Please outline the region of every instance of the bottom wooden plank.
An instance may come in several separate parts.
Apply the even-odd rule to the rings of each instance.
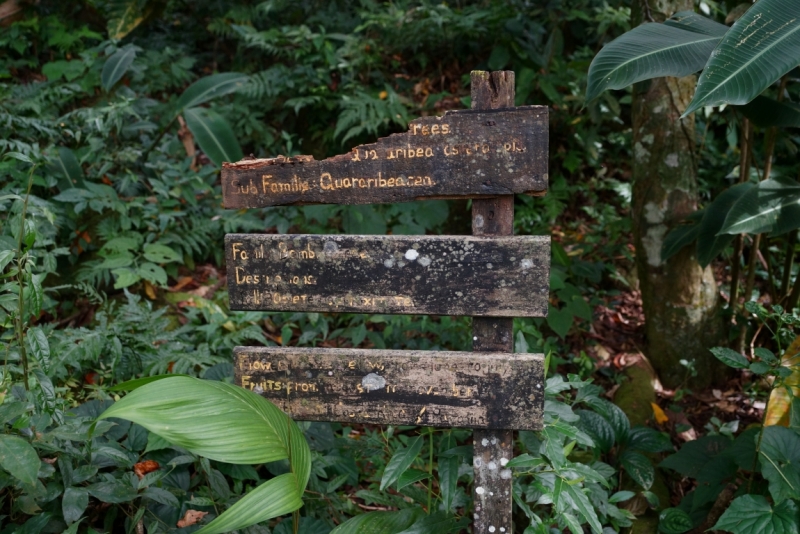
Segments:
[[[543,415],[543,355],[535,354],[299,348],[255,347],[236,347],[235,352],[235,383],[267,398],[297,420],[499,429],[541,430]]]

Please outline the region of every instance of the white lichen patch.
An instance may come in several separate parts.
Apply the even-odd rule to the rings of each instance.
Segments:
[[[482,495],[485,493],[485,489],[482,487],[478,486],[475,490],[476,494],[481,495]]]
[[[520,266],[522,270],[527,270],[533,267],[533,263],[531,259],[525,258],[520,262]]]
[[[384,266],[388,268],[390,268],[394,266],[394,259],[390,258],[389,258],[384,261]]]
[[[487,468],[490,470],[495,470],[497,469],[497,465],[496,462],[492,461],[491,461],[487,464]]]
[[[648,223],[653,224],[659,224],[663,223],[665,216],[665,210],[663,206],[660,206],[652,202],[647,202],[644,207],[645,211],[645,218]]]
[[[637,142],[634,146],[634,155],[636,160],[640,162],[645,162],[649,160],[650,156],[650,151],[645,148],[641,143],[642,142]]]
[[[677,168],[679,165],[679,160],[678,155],[677,153],[673,153],[668,155],[665,160],[665,163],[668,167],[673,168]]]
[[[500,471],[500,478],[503,479],[508,480],[512,478],[512,471],[509,469],[504,469]]]
[[[510,461],[506,458],[501,458],[500,463],[501,466],[505,467],[509,462]]]
[[[368,391],[381,390],[386,386],[386,380],[381,376],[375,373],[370,373],[363,377],[361,382],[362,386]]]
[[[418,258],[419,254],[414,248],[408,250],[405,254],[405,258],[410,261],[414,261]]]
[[[649,228],[643,237],[642,240],[646,253],[648,264],[654,267],[657,267],[661,265],[661,251],[663,244],[664,238],[667,232],[667,227],[661,224]]]
[[[424,257],[420,258],[418,263],[424,267],[427,267],[431,264],[432,260],[427,256],[422,256]]]
[[[654,141],[654,134],[647,134],[641,138],[641,142],[650,145],[652,145]]]

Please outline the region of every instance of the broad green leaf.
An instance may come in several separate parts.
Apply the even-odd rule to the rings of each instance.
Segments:
[[[728,28],[690,12],[679,12],[663,24],[650,23],[641,25],[624,34],[601,49],[589,67],[586,101],[591,101],[607,89],[620,89],[642,80],[666,76],[685,76],[701,70],[717,44]]]
[[[700,222],[705,214],[705,210],[698,210],[687,217],[684,224],[681,224],[673,228],[666,236],[662,245],[661,254],[661,261],[665,262],[697,239],[700,228]]]
[[[180,509],[181,505],[175,495],[164,489],[153,486],[149,486],[142,492],[142,496],[158,503]]]
[[[609,452],[614,445],[615,439],[615,433],[613,428],[605,418],[594,412],[587,410],[578,410],[574,411],[580,416],[579,428],[589,434],[594,442],[601,452]]]
[[[213,99],[236,91],[247,83],[249,77],[243,74],[231,72],[209,75],[196,81],[182,93],[177,102],[177,106],[179,110],[185,110],[188,108],[192,108]]]
[[[139,267],[136,272],[140,277],[154,284],[161,286],[166,286],[168,279],[166,271],[160,266],[150,262],[143,262]]]
[[[509,461],[507,465],[508,468],[516,468],[520,469],[527,468],[537,467],[546,463],[544,459],[540,457],[535,457],[527,453],[523,453]]]
[[[108,91],[123,77],[131,65],[135,58],[138,48],[132,45],[128,45],[115,53],[106,60],[101,75],[101,83],[104,89]]]
[[[800,22],[796,0],[758,0],[728,31],[711,54],[710,59],[698,81],[695,95],[684,116],[702,107],[723,104],[747,104],[766,88],[800,63]]]
[[[0,434],[0,466],[14,477],[24,484],[30,486],[35,486],[40,465],[40,461],[38,455],[32,446],[24,439],[20,437],[6,434]]]
[[[301,432],[294,422],[276,407],[261,397],[240,387],[216,381],[208,381],[181,376],[162,379],[139,387],[107,409],[99,419],[115,417],[132,421],[159,435],[173,444],[210,459],[234,464],[257,464],[290,458],[303,489],[308,479],[310,467],[308,463],[310,452]]]
[[[731,208],[720,232],[733,234],[744,233],[761,233],[770,232],[777,235],[796,229],[800,226],[800,182],[787,178],[780,177],[765,180],[744,194]]]
[[[548,304],[548,311],[546,320],[551,329],[563,339],[565,338],[571,327],[574,321],[574,316],[567,308],[560,310],[551,304]]]
[[[796,504],[790,500],[786,500],[772,508],[764,496],[746,494],[735,499],[712,528],[712,530],[724,530],[736,534],[797,534],[799,529],[798,520],[798,509]]]
[[[638,426],[631,429],[627,445],[628,449],[642,451],[647,453],[670,452],[675,451],[668,435],[651,428],[642,426]]]
[[[602,531],[602,527],[596,513],[589,500],[586,494],[584,494],[580,486],[570,484],[569,482],[561,477],[556,477],[553,497],[553,501],[558,511],[562,513],[569,511],[576,512],[580,515],[582,519],[590,525],[591,531],[595,534],[600,534]]]
[[[46,335],[42,329],[39,326],[28,329],[27,337],[31,351],[37,361],[46,374],[48,372],[51,356],[49,343]]]
[[[700,470],[714,458],[731,445],[731,441],[726,437],[720,435],[706,436],[696,440],[685,443],[676,453],[665,458],[658,466],[672,469],[685,476],[691,476],[695,477]]]
[[[734,368],[741,369],[749,368],[750,362],[741,354],[728,348],[722,347],[715,347],[709,350],[714,354],[714,356],[727,365]]]
[[[116,289],[120,289],[131,286],[141,280],[141,276],[129,268],[112,269],[112,274],[116,276],[114,287]]]
[[[754,100],[747,104],[740,107],[740,111],[754,124],[759,127],[765,128],[770,127],[800,127],[800,106],[787,102],[779,102],[773,99],[763,96],[758,96]]]
[[[62,511],[65,522],[69,525],[80,519],[88,505],[88,493],[86,489],[82,488],[69,487],[65,489],[62,499]]]
[[[704,215],[699,227],[697,238],[697,255],[698,263],[704,268],[725,249],[734,238],[732,234],[719,234],[732,207],[743,195],[756,187],[750,183],[742,183],[734,186],[722,192],[704,211]]]
[[[16,254],[14,250],[2,250],[0,253],[0,272],[15,258]]]
[[[235,162],[242,159],[243,153],[234,133],[226,121],[217,113],[204,108],[191,108],[185,110],[183,114],[187,125],[200,147],[216,166],[221,166],[223,162]]]
[[[59,182],[59,190],[63,192],[71,188],[84,186],[84,173],[79,163],[72,150],[66,147],[58,147],[56,153],[50,160],[48,168],[51,172],[60,176]]]
[[[188,375],[167,374],[165,375],[159,375],[141,378],[127,381],[108,388],[108,391],[132,391],[147,384],[166,378],[178,376],[186,376]]]
[[[614,503],[622,502],[630,499],[636,496],[635,492],[625,490],[623,491],[619,491],[615,493],[609,497],[608,502],[613,504]]]
[[[397,489],[399,490],[405,487],[425,479],[430,478],[430,474],[426,472],[415,469],[408,469],[400,475],[397,481]]]
[[[624,452],[621,458],[621,465],[632,479],[643,488],[647,491],[652,485],[655,478],[655,470],[649,459],[641,454],[629,450]]]
[[[668,508],[659,513],[659,522],[658,527],[660,532],[664,534],[683,534],[693,528],[694,525],[689,515],[684,511],[678,508]]]
[[[401,531],[397,534],[456,534],[463,531],[468,524],[466,518],[459,519],[448,513],[442,512],[437,512],[430,515],[424,515],[408,528]]]
[[[332,530],[330,534],[397,534],[410,527],[426,513],[420,508],[414,507],[398,511],[388,512],[379,511],[377,512],[371,512],[354,517]]]
[[[786,499],[800,499],[800,435],[795,430],[779,426],[771,426],[764,428],[761,446],[759,450],[763,475],[769,482],[770,493],[776,503],[780,502]]]
[[[97,482],[86,487],[86,490],[94,497],[103,502],[115,504],[119,503],[130,502],[138,497],[138,493],[136,489],[120,480]]]
[[[148,244],[144,246],[143,255],[148,260],[155,263],[165,263],[183,261],[181,255],[171,248],[167,246],[159,244]]]
[[[390,486],[407,470],[418,456],[423,444],[422,436],[418,436],[409,442],[408,447],[399,450],[395,452],[386,467],[381,481],[380,488],[381,491]]]

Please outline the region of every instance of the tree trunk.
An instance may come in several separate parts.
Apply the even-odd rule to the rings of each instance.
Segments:
[[[716,371],[717,361],[707,349],[720,342],[723,329],[719,314],[717,286],[711,268],[702,269],[697,263],[693,245],[662,263],[660,251],[665,237],[669,230],[697,208],[697,195],[694,115],[679,119],[692,97],[696,81],[694,75],[683,78],[661,78],[635,85],[632,110],[634,156],[632,213],[637,266],[646,321],[647,355],[664,385],[671,388],[679,386],[687,376],[687,370],[679,360],[693,360],[698,374],[691,382],[695,387],[707,385],[721,375]],[[644,22],[661,22],[676,12],[693,9],[693,0],[634,0],[632,19],[634,25]]]

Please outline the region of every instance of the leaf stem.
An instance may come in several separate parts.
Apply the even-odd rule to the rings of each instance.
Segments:
[[[19,287],[18,302],[18,311],[16,332],[20,351],[20,358],[23,370],[23,377],[25,390],[29,392],[29,380],[27,354],[24,342],[25,333],[24,328],[25,315],[24,310],[24,269],[26,261],[22,253],[22,244],[25,232],[25,223],[30,193],[33,182],[33,175],[36,167],[35,163],[30,172],[23,207],[20,216],[20,230],[17,243],[17,279]]]

